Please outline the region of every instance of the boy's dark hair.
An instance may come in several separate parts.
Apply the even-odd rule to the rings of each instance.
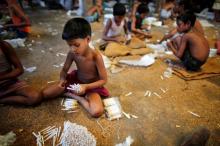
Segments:
[[[116,3],[113,8],[113,15],[116,16],[124,16],[126,13],[126,9],[124,5],[120,3]]]
[[[137,12],[140,14],[144,13],[148,13],[149,12],[148,5],[144,4],[140,4],[137,9]]]
[[[88,21],[87,21],[83,18],[73,18],[69,20],[68,20],[64,27],[62,35],[62,39],[67,40],[73,39],[82,38],[82,39],[88,37],[86,36],[91,36],[91,27]]]
[[[193,27],[195,23],[196,19],[196,17],[192,11],[185,11],[183,14],[177,17],[177,21],[179,21],[179,20],[186,24],[186,23],[190,23],[191,27]]]

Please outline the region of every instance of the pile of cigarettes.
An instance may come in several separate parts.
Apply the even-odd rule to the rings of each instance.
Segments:
[[[80,84],[72,84],[71,86],[70,84],[68,88],[67,86],[67,89],[72,91],[76,93],[80,93],[81,89],[81,88]]]
[[[48,145],[49,142],[46,141],[52,140],[52,146],[92,146],[96,146],[96,140],[94,136],[87,130],[87,128],[82,126],[75,123],[71,123],[70,121],[65,121],[64,124],[63,129],[62,131],[61,127],[50,126],[44,129],[37,133],[33,132],[32,134],[36,137],[37,146],[41,146]]]
[[[76,112],[77,107],[78,109],[78,104],[77,100],[69,98],[65,98],[67,99],[63,99],[61,102],[61,106],[62,106],[64,107],[60,110],[68,111],[66,112],[70,113]]]

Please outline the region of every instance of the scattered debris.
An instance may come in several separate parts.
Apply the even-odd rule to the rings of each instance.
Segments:
[[[171,78],[172,76],[173,71],[172,68],[168,67],[163,74],[163,76],[167,78]]]
[[[35,71],[36,71],[37,67],[36,66],[30,67],[27,68],[23,66],[24,70],[30,73],[31,73]]]
[[[124,142],[122,143],[117,144],[114,146],[130,146],[133,142],[134,140],[130,137],[132,136],[128,136]]]
[[[96,121],[99,126],[101,129],[102,130],[101,135],[105,138],[108,136],[110,136],[110,132],[111,132],[110,126],[107,126],[105,129],[100,123],[98,118]]]
[[[57,65],[53,65],[54,67],[59,68],[61,66]]]
[[[96,144],[96,140],[94,136],[87,130],[87,128],[82,126],[75,123],[72,123],[68,121],[64,121],[63,132],[61,127],[50,126],[36,133],[34,132],[31,133],[36,137],[37,146],[43,146],[48,140],[52,140],[52,142],[53,146],[59,146],[57,145],[68,146],[95,146]]]
[[[65,56],[66,58],[67,54],[61,53],[57,53],[56,55],[57,57],[61,56]]]
[[[48,84],[53,83],[57,81],[49,81],[47,82]]]
[[[137,119],[138,117],[138,116],[128,113],[127,113],[123,111],[122,113],[124,114],[126,118],[130,119],[133,118]]]
[[[151,91],[147,90],[144,95],[144,97],[148,96],[149,98],[151,95]]]
[[[169,90],[167,89],[165,89],[161,88],[159,89],[164,93],[165,93]]]
[[[127,96],[125,97],[132,95],[134,93],[130,92],[124,95]]]
[[[161,80],[165,80],[164,79],[162,75],[160,76]]]
[[[71,85],[68,86],[70,87],[67,87],[67,89],[72,91],[76,93],[80,93],[81,89],[81,88],[80,84],[75,84],[75,83]]]
[[[160,95],[155,92],[153,92],[153,94],[160,98],[162,98]]]
[[[53,66],[57,68],[59,68],[64,66],[64,63],[62,63],[58,65],[54,64]]]
[[[176,128],[180,128],[181,126],[180,125],[176,125]]]
[[[0,146],[9,146],[13,144],[15,142],[16,138],[16,134],[15,133],[11,131],[11,132],[8,133],[4,135],[0,135]]]
[[[123,111],[122,113],[124,114],[126,118],[130,119],[131,118],[130,114],[126,113]]]
[[[43,50],[40,51],[43,53],[45,53],[45,51]]]
[[[200,118],[201,116],[196,113],[192,112],[193,111],[188,111],[189,113],[195,116]]]
[[[118,97],[112,97],[110,98],[104,99],[103,102],[105,107],[106,115],[109,120],[112,120],[121,118],[122,114],[122,110]]]

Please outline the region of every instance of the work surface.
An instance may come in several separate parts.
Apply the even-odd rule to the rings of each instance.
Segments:
[[[31,146],[36,145],[35,137],[31,134],[34,130],[36,132],[49,126],[62,126],[64,121],[68,120],[84,126],[97,138],[97,145],[104,146],[112,146],[123,141],[129,134],[134,140],[133,146],[173,146],[178,145],[183,137],[197,128],[203,126],[211,130],[211,137],[208,143],[209,146],[215,146],[220,145],[219,137],[220,133],[220,76],[202,80],[190,81],[185,81],[174,75],[170,78],[161,79],[161,76],[168,66],[165,63],[157,59],[154,65],[146,68],[127,66],[122,72],[114,74],[108,72],[108,82],[106,86],[109,90],[112,96],[116,96],[120,97],[121,104],[124,111],[138,116],[138,119],[128,119],[124,117],[118,121],[109,121],[105,118],[101,118],[99,121],[104,128],[110,126],[109,136],[103,137],[101,129],[97,123],[97,119],[91,118],[80,105],[80,111],[76,113],[68,113],[61,110],[60,102],[62,98],[46,101],[36,107],[4,106],[0,106],[0,134],[4,134],[10,131],[14,131],[17,135],[17,139],[14,146]],[[57,53],[67,53],[68,47],[66,43],[61,39],[61,35],[65,22],[69,19],[66,15],[64,11],[55,11],[39,10],[28,12],[32,21],[32,33],[26,42],[26,47],[15,49],[25,67],[37,66],[37,70],[32,73],[25,72],[21,78],[25,80],[39,90],[47,85],[47,81],[54,81],[59,79],[59,73],[62,67],[54,66],[62,64],[65,60],[65,56],[57,55]],[[103,30],[102,22],[92,24],[93,32],[93,40],[99,39]],[[204,29],[213,47],[215,28]],[[162,98],[155,95],[148,97],[143,96],[147,90],[158,93]],[[168,31],[168,28],[152,28],[161,33]],[[166,93],[163,93],[160,88],[168,89]],[[199,115],[200,117],[192,115],[190,111]],[[125,96],[128,92],[132,92],[131,96]]]

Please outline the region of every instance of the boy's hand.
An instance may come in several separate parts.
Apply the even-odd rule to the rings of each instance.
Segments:
[[[117,36],[116,38],[115,36],[115,41],[119,43],[126,41],[125,40],[125,38],[121,36]]]
[[[152,35],[146,32],[144,32],[144,35],[148,38],[152,38]]]
[[[80,90],[77,94],[77,95],[81,95],[85,94],[87,88],[87,84],[80,84]]]
[[[67,81],[65,80],[60,80],[60,81],[58,85],[59,87],[64,88],[65,88],[65,85]]]

